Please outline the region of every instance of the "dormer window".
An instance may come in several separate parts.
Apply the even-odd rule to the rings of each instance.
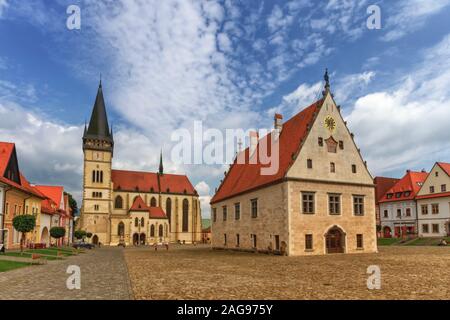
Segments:
[[[391,199],[393,196],[393,194],[392,193],[388,193],[387,195],[387,199]]]
[[[411,194],[411,192],[410,191],[406,191],[404,194],[405,197],[409,197]]]
[[[396,194],[396,198],[400,198],[402,196],[402,192],[397,192]]]

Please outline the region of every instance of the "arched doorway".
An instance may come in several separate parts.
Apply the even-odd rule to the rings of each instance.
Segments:
[[[41,238],[41,243],[48,245],[49,245],[49,232],[47,227],[44,227],[43,231],[42,229]]]
[[[145,245],[146,243],[146,235],[143,233],[141,233],[140,236],[140,245]]]
[[[339,227],[335,226],[334,226],[327,232],[325,236],[326,244],[326,252],[330,254],[333,253],[344,253],[345,251],[345,234]]]
[[[98,245],[99,239],[97,235],[94,235],[92,239],[92,243],[95,245]]]
[[[391,238],[392,236],[391,232],[391,228],[387,226],[385,226],[383,230],[383,237],[386,238]]]
[[[135,246],[139,244],[139,234],[135,233],[134,235],[133,233],[133,245],[135,245]]]

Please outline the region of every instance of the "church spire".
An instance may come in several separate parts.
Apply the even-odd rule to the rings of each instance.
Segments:
[[[86,148],[86,142],[89,140],[94,140],[101,141],[107,143],[106,149],[112,149],[114,143],[112,135],[112,132],[109,127],[106,109],[104,100],[102,86],[102,82],[100,78],[99,85],[89,124],[85,129],[83,137],[83,140]]]
[[[159,172],[160,175],[163,175],[164,173],[163,164],[162,151],[161,149],[160,157]]]

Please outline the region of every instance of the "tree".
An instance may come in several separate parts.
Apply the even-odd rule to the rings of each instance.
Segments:
[[[86,231],[82,230],[76,230],[74,233],[74,237],[79,240],[84,239],[85,236],[86,238]]]
[[[66,231],[65,228],[61,227],[52,227],[50,230],[50,236],[53,238],[57,239],[57,240],[65,236]]]
[[[73,197],[70,193],[65,192],[66,195],[68,195],[69,201],[69,206],[72,210],[73,217],[74,216],[78,213],[78,208],[76,200]]]
[[[22,236],[20,242],[20,249],[22,253],[23,251],[23,244],[25,240],[26,236],[26,233],[31,232],[35,227],[36,223],[36,219],[34,215],[19,215],[13,218],[13,226],[15,230],[22,233]]]

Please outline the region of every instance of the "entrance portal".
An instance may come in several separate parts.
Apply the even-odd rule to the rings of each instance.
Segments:
[[[325,236],[327,253],[344,253],[345,251],[345,235],[344,233],[339,227],[335,226],[335,227],[331,228]]]
[[[140,236],[140,245],[144,245],[146,244],[145,239],[146,241],[146,237],[144,233],[141,233]]]
[[[95,245],[98,245],[99,239],[97,235],[94,235],[92,239],[92,243]]]
[[[139,234],[135,233],[134,235],[133,233],[133,245],[137,246],[138,244],[139,246]]]

